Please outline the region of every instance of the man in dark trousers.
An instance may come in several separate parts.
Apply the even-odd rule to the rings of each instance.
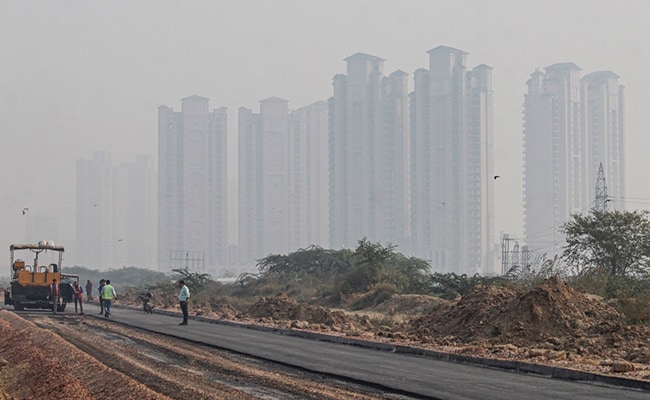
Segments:
[[[53,313],[56,314],[57,312],[57,308],[59,300],[59,286],[56,279],[53,279],[52,283],[50,287],[50,298],[52,299],[53,303]]]
[[[104,306],[102,298],[102,291],[105,284],[105,279],[101,279],[99,282],[99,284],[98,288],[99,294],[98,299],[99,297],[99,302],[100,310],[98,314],[103,314],[104,312]]]
[[[88,279],[86,285],[87,302],[88,301],[92,301],[93,297],[92,295],[92,291],[93,285],[90,279]]]
[[[190,293],[188,288],[185,284],[183,280],[180,280],[179,283],[180,291],[178,297],[180,305],[183,315],[183,321],[178,325],[188,325],[188,301],[190,297]]]

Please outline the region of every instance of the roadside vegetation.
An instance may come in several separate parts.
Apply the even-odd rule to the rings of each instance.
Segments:
[[[110,278],[126,297],[136,298],[139,293],[152,293],[157,304],[164,307],[176,305],[177,279],[184,279],[192,291],[192,303],[215,309],[225,304],[240,312],[263,297],[271,297],[283,293],[301,303],[353,311],[373,308],[396,295],[423,295],[452,300],[469,294],[476,285],[497,286],[520,291],[528,290],[553,277],[558,278],[580,291],[602,297],[624,315],[630,324],[650,324],[650,223],[647,212],[593,211],[586,215],[575,214],[562,228],[567,243],[563,254],[550,259],[543,255],[528,265],[516,265],[500,277],[433,272],[428,261],[399,253],[395,246],[376,243],[361,238],[356,248],[335,250],[312,246],[285,255],[273,254],[258,260],[256,273],[241,274],[233,283],[220,283],[209,275],[185,269],[176,269],[170,274],[132,267],[103,272],[77,267],[68,267],[65,271],[81,275],[83,284],[89,278],[96,285],[100,278]]]

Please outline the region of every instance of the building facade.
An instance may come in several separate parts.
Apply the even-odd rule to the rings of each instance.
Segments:
[[[191,96],[183,99],[180,112],[174,112],[172,108],[163,105],[158,108],[158,169],[159,173],[158,188],[158,218],[159,224],[158,261],[160,270],[185,267],[197,269],[211,268],[227,263],[227,192],[227,111],[224,106],[209,112],[208,99],[200,96]]]
[[[409,136],[408,131],[409,118],[407,74],[397,71],[386,78],[383,74],[384,59],[363,53],[357,53],[345,59],[348,73],[336,75],[333,80],[333,95],[329,101],[329,218],[330,246],[334,248],[354,248],[361,239],[404,247],[408,239],[409,182],[408,163]]]
[[[620,84],[620,77],[611,71],[601,71],[588,74],[581,79],[581,101],[583,113],[583,129],[587,142],[589,162],[588,167],[588,182],[596,182],[600,163],[603,167],[603,172],[607,182],[607,192],[609,197],[607,207],[618,209],[624,209],[623,199],[625,195],[625,170],[624,159],[625,119],[624,86]]]
[[[328,104],[323,100],[290,112],[288,140],[289,196],[289,247],[294,250],[314,245],[327,248],[328,244],[328,118]]]
[[[430,260],[435,271],[473,274],[477,272],[488,274],[496,272],[496,262],[494,224],[494,185],[491,68],[483,64],[470,71],[466,69],[466,52],[445,46],[439,46],[429,51],[429,69],[418,69],[415,73],[414,90],[411,96],[411,218],[413,250],[417,256]]]
[[[157,218],[157,176],[153,156],[137,156],[134,163],[122,163],[114,168],[113,179],[114,186],[113,195],[114,213],[113,234],[115,241],[113,248],[113,259],[116,266],[136,266],[151,269],[157,269],[158,265],[157,254],[158,239]]]
[[[93,152],[93,159],[78,159],[76,165],[76,251],[75,259],[77,264],[93,269],[107,269],[116,267],[113,249],[116,244],[114,237],[114,226],[113,167],[110,153],[103,151]]]
[[[284,254],[292,250],[289,244],[289,122],[288,100],[272,97],[260,101],[260,114],[243,107],[239,109],[239,213],[240,259],[243,264],[249,264],[270,254]]]
[[[559,63],[547,67],[544,72],[536,70],[528,81],[524,104],[524,227],[525,240],[530,250],[551,257],[562,252],[564,237],[560,230],[562,225],[575,213],[585,213],[594,207],[594,195],[599,165],[603,164],[608,185],[612,187],[610,195],[623,197],[624,185],[624,161],[623,90],[618,83],[618,76],[610,72],[601,72],[590,74],[581,79],[579,67],[572,63]]]

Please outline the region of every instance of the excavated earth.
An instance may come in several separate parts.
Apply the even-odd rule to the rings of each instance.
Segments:
[[[289,329],[296,329],[424,348],[444,352],[557,366],[606,375],[650,381],[650,326],[626,326],[623,316],[600,298],[580,293],[553,277],[532,290],[522,293],[495,286],[476,286],[469,295],[454,301],[418,295],[397,295],[372,309],[354,313],[299,303],[282,293],[272,297],[264,297],[243,312],[238,312],[225,303],[215,307],[195,303],[191,314]],[[132,399],[242,399],[265,398],[300,399],[356,399],[391,398],[365,388],[351,387],[293,371],[279,371],[277,367],[166,338],[93,318],[71,315],[61,321],[44,316],[28,321],[6,310],[0,311],[0,399],[98,399],[109,398]]]
[[[495,286],[476,286],[469,295],[454,301],[418,295],[395,296],[373,309],[353,314],[340,311],[332,311],[315,306],[297,303],[284,294],[261,299],[245,313],[217,313],[217,317],[294,329],[302,329],[338,335],[357,336],[364,339],[405,345],[452,353],[459,353],[481,357],[513,360],[564,367],[600,374],[650,381],[650,326],[625,325],[623,316],[598,296],[582,294],[555,277],[532,289],[522,293]]]

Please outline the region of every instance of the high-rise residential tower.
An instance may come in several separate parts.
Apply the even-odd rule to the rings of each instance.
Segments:
[[[95,152],[90,160],[77,160],[77,206],[77,240],[75,252],[75,263],[91,268],[102,269],[135,266],[147,268],[157,268],[156,252],[157,245],[156,212],[156,177],[152,156],[137,156],[135,163],[123,163],[113,167],[110,154],[106,152]]]
[[[620,77],[611,71],[601,71],[588,74],[581,79],[581,101],[583,113],[583,130],[587,141],[589,162],[588,167],[588,182],[596,182],[598,174],[599,166],[602,162],[604,175],[607,179],[608,203],[608,207],[619,209],[624,209],[623,199],[625,195],[624,139],[625,135],[624,116],[624,87],[620,83]]]
[[[245,264],[250,263],[269,254],[286,253],[292,250],[289,245],[289,144],[289,123],[288,100],[272,97],[261,101],[259,114],[243,107],[239,108],[239,211],[240,261]]]
[[[290,248],[295,250],[313,245],[327,247],[328,243],[328,115],[328,104],[323,100],[291,112],[289,121],[288,154],[289,182],[289,209],[289,239]]]
[[[387,77],[383,75],[384,59],[363,53],[357,53],[345,59],[347,63],[347,75],[337,74],[333,80],[333,97],[329,100],[330,138],[329,144],[330,214],[330,246],[334,248],[353,247],[362,239],[400,246],[404,246],[408,237],[409,184],[408,159],[409,140],[408,131],[409,118],[407,74],[399,70]]]
[[[93,153],[93,159],[77,159],[76,168],[76,250],[75,259],[76,263],[93,269],[102,269],[115,268],[113,248],[116,244],[113,234],[114,216],[113,178],[114,178],[111,156],[108,152],[98,151]]]
[[[165,270],[171,267],[190,266],[212,268],[227,263],[227,109],[222,107],[209,112],[207,98],[195,95],[182,99],[181,112],[174,112],[172,108],[162,106],[158,107],[159,167],[158,201],[159,207],[159,239],[158,260],[160,269]]]
[[[413,249],[416,255],[431,261],[432,268],[438,272],[472,273],[495,273],[494,194],[495,177],[493,165],[492,86],[491,68],[483,64],[470,71],[466,70],[466,52],[445,46],[439,46],[429,51],[429,69],[418,69],[415,73],[414,91],[411,95],[411,215]]]
[[[544,72],[538,70],[533,73],[527,83],[528,88],[524,103],[524,234],[527,245],[532,250],[551,257],[562,252],[564,237],[560,229],[572,214],[588,212],[594,205],[594,191],[600,162],[605,166],[605,176],[612,189],[608,194],[622,197],[624,188],[623,175],[623,91],[618,82],[619,77],[610,72],[591,73],[580,80],[580,68],[572,63],[559,63],[547,67]]]
[[[158,267],[157,252],[157,192],[157,176],[154,164],[153,157],[141,155],[136,157],[135,163],[122,163],[114,168],[113,189],[114,218],[113,229],[113,236],[115,240],[113,248],[113,259],[116,267],[131,266],[154,269]]]

